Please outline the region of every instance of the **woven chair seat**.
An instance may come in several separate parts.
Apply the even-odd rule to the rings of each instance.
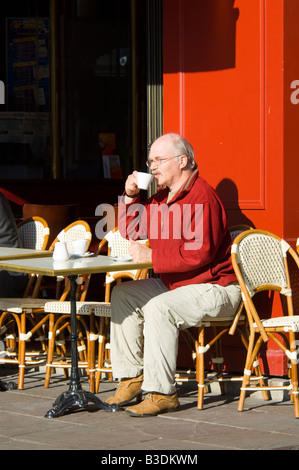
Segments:
[[[12,313],[20,314],[24,312],[31,312],[35,309],[43,309],[47,299],[23,298],[2,298],[0,301],[0,310]]]
[[[104,317],[111,317],[111,304],[108,302],[101,302],[97,303],[94,303],[93,308],[94,306],[94,312],[95,316]]]
[[[266,328],[279,328],[283,327],[286,332],[290,330],[294,332],[298,332],[299,330],[299,315],[293,315],[295,316],[287,317],[279,317],[267,319],[261,319],[262,325]],[[258,328],[257,327],[256,323],[253,324],[254,328]]]
[[[71,311],[71,302],[69,301],[47,301],[44,305],[44,309],[45,313],[53,313],[66,314],[70,315]],[[89,315],[92,313],[93,307],[93,303],[89,302],[81,301],[77,301],[76,304],[76,314],[81,315]]]

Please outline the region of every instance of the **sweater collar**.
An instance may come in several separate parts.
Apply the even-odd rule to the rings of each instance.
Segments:
[[[183,184],[168,202],[168,203],[172,203],[184,195],[188,192],[189,192],[193,185],[195,181],[198,177],[198,169],[195,169],[191,174],[187,181]]]

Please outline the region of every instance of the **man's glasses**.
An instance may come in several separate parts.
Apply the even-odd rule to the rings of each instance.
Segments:
[[[183,155],[178,155],[169,158],[157,157],[151,160],[147,160],[146,163],[147,167],[150,168],[154,165],[153,164],[158,167],[162,165],[168,161],[172,159],[177,158]]]

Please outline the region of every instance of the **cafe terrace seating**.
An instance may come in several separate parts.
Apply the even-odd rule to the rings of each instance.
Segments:
[[[32,339],[33,335],[37,332],[48,329],[51,335],[51,324],[53,317],[48,312],[45,316],[44,306],[48,299],[38,298],[43,288],[42,284],[43,276],[38,276],[32,289],[32,293],[30,297],[22,298],[9,298],[0,300],[0,309],[2,313],[0,317],[0,328],[9,315],[13,319],[17,326],[17,332],[18,346],[17,359],[13,359],[19,366],[19,375],[18,388],[22,389],[24,385],[24,377],[25,367],[32,367],[32,365],[46,363],[48,343],[43,336],[39,338],[46,345],[36,358],[32,360],[32,351],[26,358],[26,342]],[[53,252],[56,241],[66,241],[70,253],[72,253],[72,248],[71,241],[84,238],[88,241],[87,250],[91,240],[91,233],[89,225],[84,221],[79,220],[72,223],[60,232],[51,245],[49,250]],[[58,278],[56,283],[63,285],[63,291],[58,300],[63,301],[67,298],[70,288],[70,283],[65,281],[63,278]],[[1,362],[13,362],[8,359],[2,359]],[[82,285],[78,285],[78,290],[83,289]],[[29,325],[32,327],[28,330]]]
[[[285,389],[290,391],[292,401],[294,405],[295,418],[299,418],[298,371],[298,356],[296,344],[296,334],[299,330],[299,316],[294,314],[290,281],[288,257],[292,259],[299,268],[299,260],[297,254],[286,241],[269,232],[255,229],[241,233],[234,241],[232,247],[232,263],[241,287],[242,297],[248,320],[249,328],[249,341],[239,402],[238,410],[243,411],[246,393],[255,390],[262,390],[268,392],[274,389]],[[253,387],[250,381],[253,365],[263,343],[267,343],[271,338],[285,354],[281,360],[286,359],[289,366],[290,384],[286,386],[274,387],[270,385],[257,385]],[[274,313],[268,318],[264,316],[263,307],[257,307],[257,303],[253,299],[257,294],[264,291],[281,296],[284,308],[283,315]]]

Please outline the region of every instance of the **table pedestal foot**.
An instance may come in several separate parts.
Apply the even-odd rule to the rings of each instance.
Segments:
[[[17,389],[17,384],[13,383],[15,382],[10,382],[6,383],[1,380],[0,381],[0,391],[5,391]]]
[[[87,408],[88,403],[92,403],[107,412],[115,412],[120,410],[117,405],[110,405],[105,403],[92,393],[81,389],[75,391],[69,390],[61,394],[55,401],[53,405],[53,408],[48,411],[45,416],[47,418],[54,418],[62,416],[67,410],[73,406],[77,406],[80,408]]]

